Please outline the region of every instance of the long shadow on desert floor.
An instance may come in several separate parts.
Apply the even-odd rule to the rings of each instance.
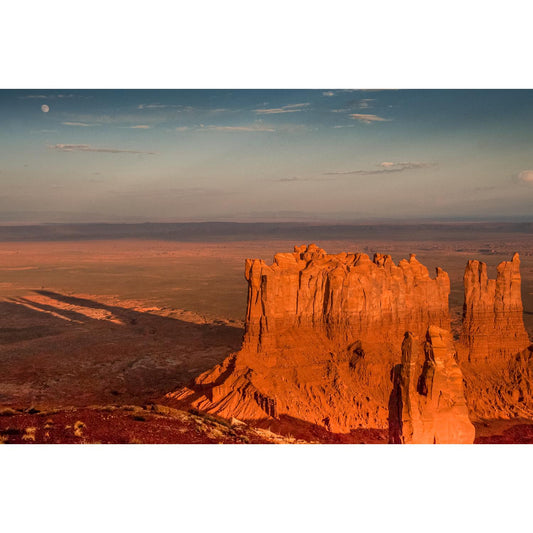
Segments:
[[[109,403],[138,404],[151,401],[184,384],[202,372],[221,362],[228,354],[239,349],[242,338],[242,329],[221,321],[198,323],[137,309],[106,304],[95,300],[41,290],[19,297],[0,301],[0,404],[22,407],[36,405],[49,407],[74,406]]]

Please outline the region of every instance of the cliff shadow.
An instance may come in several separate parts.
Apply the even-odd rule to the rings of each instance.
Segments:
[[[403,407],[400,381],[402,366],[401,364],[396,364],[391,370],[391,379],[393,386],[390,395],[388,405],[388,415],[389,429],[388,431],[389,443],[394,444],[401,444],[402,419],[401,415]]]
[[[388,430],[380,428],[356,428],[351,430],[350,433],[337,433],[328,431],[325,427],[286,415],[281,415],[276,419],[265,419],[246,422],[251,426],[263,428],[287,437],[292,437],[310,442],[317,442],[323,444],[388,444]]]
[[[50,291],[34,291],[35,298],[32,294],[0,301],[0,347],[2,354],[0,361],[0,403],[13,406],[45,405],[50,407],[75,406],[110,403],[147,403],[184,385],[194,377],[218,364],[241,346],[243,329],[220,321],[198,323],[170,316],[163,316],[146,311],[102,303],[94,299],[81,298]]]

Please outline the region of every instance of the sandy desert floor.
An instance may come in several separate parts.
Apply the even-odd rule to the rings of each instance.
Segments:
[[[56,242],[0,242],[0,407],[19,409],[17,416],[38,416],[31,409],[44,412],[51,409],[117,405],[144,405],[156,403],[166,392],[173,390],[219,362],[240,346],[246,302],[247,286],[243,274],[245,257],[256,257],[271,261],[274,253],[291,250],[296,242],[287,240],[270,240],[215,242],[174,242],[159,240],[89,240]],[[487,263],[492,277],[499,262],[510,259],[514,251],[520,251],[522,262],[524,317],[529,334],[533,338],[533,243],[528,235],[513,235],[488,243],[464,240],[434,241],[321,240],[316,243],[328,252],[355,251],[390,253],[396,261],[414,252],[420,261],[431,269],[440,266],[450,274],[452,289],[450,301],[455,326],[462,312],[462,276],[467,259],[479,259]],[[519,429],[488,424],[479,426],[479,442],[491,442],[491,432],[504,443],[515,430],[515,441],[533,440],[533,435],[525,421]],[[7,430],[16,418],[0,416],[0,430]],[[369,442],[385,442],[385,436],[377,433]],[[133,419],[128,415],[124,417],[131,426]],[[173,441],[173,437],[161,437],[162,441]]]

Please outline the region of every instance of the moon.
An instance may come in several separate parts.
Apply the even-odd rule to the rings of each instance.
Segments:
[[[49,107],[49,106],[45,104],[44,103],[41,107],[42,112],[47,113],[48,113],[50,108]]]

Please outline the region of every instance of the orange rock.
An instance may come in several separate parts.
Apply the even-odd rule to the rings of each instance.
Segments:
[[[439,267],[433,279],[413,254],[396,265],[389,255],[375,254],[373,261],[365,254],[329,254],[315,245],[295,247],[293,253],[277,253],[271,266],[260,260],[245,260],[245,276],[248,282],[248,300],[243,348],[221,364],[198,377],[192,385],[167,395],[167,401],[180,403],[230,419],[234,417],[245,422],[270,424],[274,419],[304,422],[342,434],[359,428],[390,428],[391,440],[398,442],[472,442],[473,431],[466,412],[466,404],[474,418],[533,417],[533,359],[530,351],[523,351],[530,343],[523,324],[518,253],[511,261],[499,264],[497,280],[488,280],[485,263],[468,261],[465,276],[465,307],[460,342],[454,347],[449,333],[450,325],[448,298],[450,287],[448,275]],[[418,390],[418,378],[432,387],[430,396]],[[417,340],[427,336],[425,351]],[[454,360],[455,349],[459,355],[460,370]],[[391,368],[395,385],[391,395]],[[404,361],[400,373],[400,353]],[[463,392],[463,374],[467,387]]]
[[[196,380],[193,386],[168,395],[166,399],[189,403],[196,408],[228,418],[235,417],[244,421],[259,421],[282,417],[298,419],[337,432],[347,432],[358,427],[386,428],[388,424],[388,403],[391,386],[389,378],[390,368],[398,362],[404,332],[408,330],[422,336],[431,323],[449,329],[448,297],[450,288],[448,275],[440,268],[432,279],[426,268],[413,256],[395,265],[389,255],[376,254],[373,261],[365,254],[327,254],[315,245],[305,247],[296,247],[293,253],[276,254],[272,266],[260,260],[246,260],[245,275],[249,285],[245,333],[242,350]]]
[[[485,360],[506,359],[526,348],[529,344],[529,338],[524,326],[522,312],[520,265],[519,255],[515,253],[511,261],[503,262],[498,265],[496,281],[487,277],[487,264],[477,261],[468,261],[464,276],[465,299],[463,320],[459,351],[461,360],[476,362]]]
[[[262,260],[246,260],[246,275],[249,285],[245,340],[245,348],[261,351],[299,346],[302,341],[302,330],[308,329],[328,340],[343,344],[360,340],[364,342],[391,342],[396,346],[406,330],[423,333],[430,323],[449,328],[448,296],[450,289],[449,276],[441,269],[437,269],[436,278],[431,278],[427,269],[411,254],[409,261],[403,260],[396,266],[389,255],[376,254],[372,262],[366,254],[345,254],[329,255],[313,244],[306,249],[298,246],[293,254],[276,254],[273,265],[269,266]],[[294,331],[299,331],[295,339]]]
[[[512,415],[524,418],[533,418],[533,344],[512,357],[508,364],[505,375],[506,392],[509,397],[506,402],[512,406]],[[501,391],[499,396],[505,398]]]
[[[439,444],[464,443],[473,443],[475,436],[475,429],[469,418],[464,392],[463,376],[456,359],[456,354],[451,333],[435,326],[430,326],[427,332],[425,343],[421,343],[411,332],[406,333],[402,346],[402,363],[394,368],[393,373],[394,386],[389,403],[390,422],[389,429],[391,443]]]

